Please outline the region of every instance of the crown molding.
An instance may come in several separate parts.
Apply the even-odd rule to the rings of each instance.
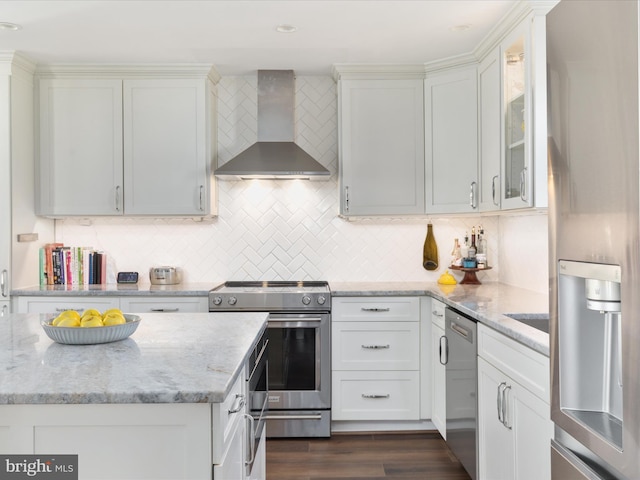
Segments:
[[[335,81],[342,79],[365,79],[373,77],[377,79],[405,79],[409,78],[424,79],[425,75],[424,64],[334,64],[332,67],[332,75]]]
[[[222,78],[212,65],[208,64],[49,64],[45,65],[37,65],[36,74],[41,78],[90,77],[98,76],[104,78],[125,76],[131,78],[139,77],[160,76],[167,78],[189,78],[205,76],[215,84]]]
[[[457,68],[467,66],[475,66],[479,63],[477,57],[471,53],[459,55],[430,62],[424,64],[424,68],[426,75],[443,71],[453,68]]]
[[[472,52],[478,60],[482,59],[498,46],[511,31],[531,14],[544,16],[561,0],[522,0],[517,3],[508,11],[491,31],[481,41]]]
[[[0,71],[6,74],[23,74],[33,76],[37,65],[24,55],[19,52],[13,51],[0,51]]]

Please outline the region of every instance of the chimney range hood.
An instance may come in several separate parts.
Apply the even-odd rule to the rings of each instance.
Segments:
[[[294,143],[294,127],[295,83],[293,70],[258,70],[258,141],[254,144],[215,170],[214,175],[223,180],[235,180],[256,178],[269,179],[288,179],[299,178],[315,180],[325,180],[329,178],[330,172],[301,148]]]

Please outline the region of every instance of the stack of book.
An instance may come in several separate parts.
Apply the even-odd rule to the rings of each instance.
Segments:
[[[85,285],[106,283],[106,254],[91,247],[74,247],[66,246],[62,243],[49,243],[40,248],[40,285]]]

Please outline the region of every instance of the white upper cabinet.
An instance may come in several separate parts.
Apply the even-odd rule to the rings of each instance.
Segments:
[[[214,193],[215,183],[211,175],[214,167],[216,147],[215,88],[209,76],[201,74],[182,78],[163,78],[147,75],[143,78],[72,78],[44,78],[40,79],[39,183],[38,214],[52,216],[146,215],[165,216],[201,216],[215,214]]]
[[[500,173],[501,169],[501,131],[502,127],[501,98],[502,94],[500,53],[497,48],[480,63],[478,70],[478,90],[479,124],[478,128],[479,136],[479,207],[481,211],[499,210],[501,205]]]
[[[43,215],[122,215],[123,175],[122,150],[123,133],[122,126],[122,82],[118,80],[72,79],[42,79],[40,83],[40,118],[39,131],[40,135],[39,180],[37,213]]]
[[[197,80],[170,80],[147,79],[124,81],[124,140],[124,184],[126,188],[124,199],[124,212],[130,214],[203,215],[207,210],[206,200],[209,196],[207,177],[211,172],[207,168],[206,95],[204,82]]]
[[[347,216],[370,215],[396,215],[424,213],[424,140],[423,105],[423,73],[409,73],[403,78],[401,74],[388,76],[374,73],[350,75],[338,69],[340,164],[340,188],[341,194],[340,213]]]
[[[547,192],[546,68],[545,16],[540,14],[531,14],[509,35],[505,38],[500,47],[501,56],[503,95],[503,128],[502,132],[503,158],[501,173],[501,209],[508,209],[528,207],[544,207],[548,205]]]
[[[475,66],[455,68],[444,73],[429,76],[425,81],[425,152],[427,193],[426,198],[426,212],[431,213],[443,213],[474,212],[478,211],[477,104],[477,71]]]

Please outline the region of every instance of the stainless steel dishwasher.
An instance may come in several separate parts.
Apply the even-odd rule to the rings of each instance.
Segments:
[[[446,367],[446,441],[449,447],[473,480],[477,478],[477,329],[476,322],[453,309],[446,307],[445,312],[445,334],[440,343],[441,347],[441,361]]]

